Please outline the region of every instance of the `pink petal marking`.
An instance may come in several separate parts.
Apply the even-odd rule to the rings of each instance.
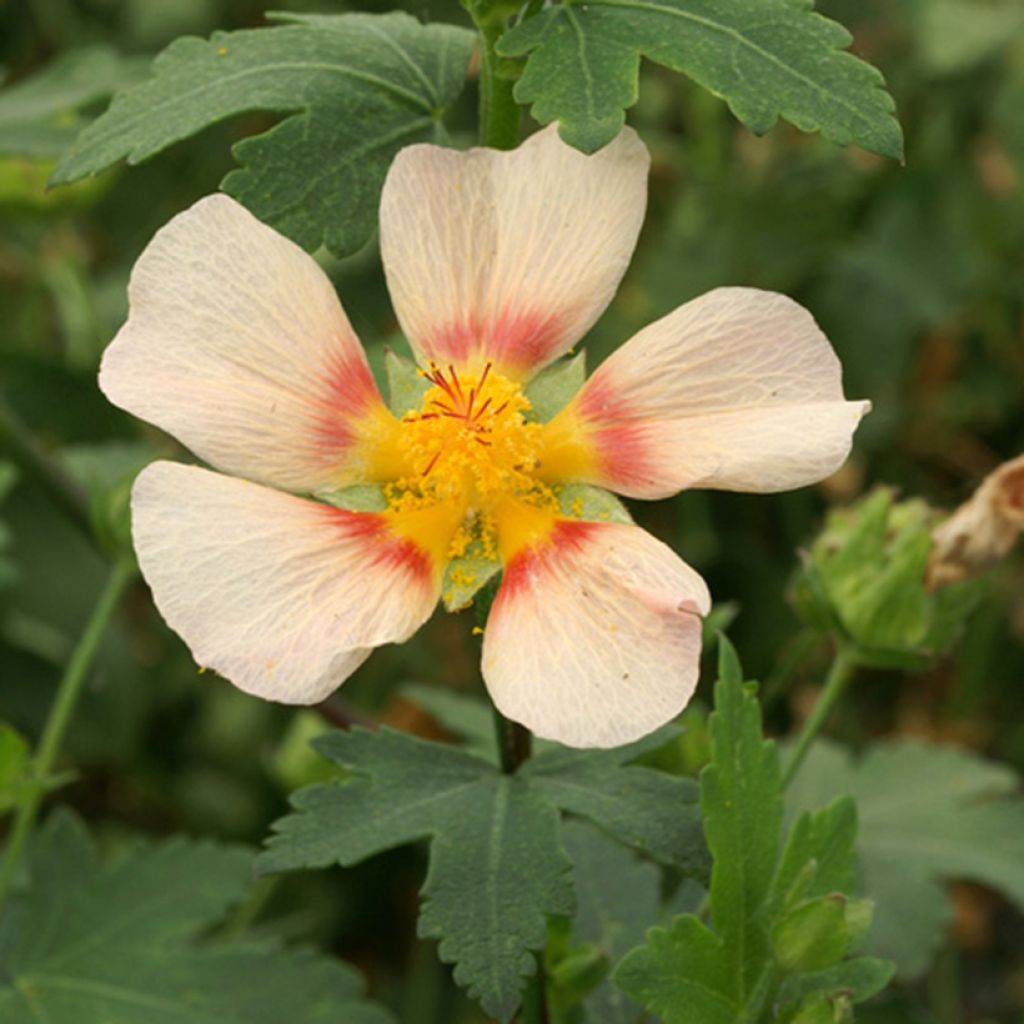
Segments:
[[[464,367],[486,362],[494,363],[504,375],[525,376],[531,368],[545,364],[560,353],[564,334],[564,319],[556,312],[522,311],[518,312],[505,309],[491,322],[475,316],[439,326],[424,345],[424,354],[429,361],[442,363],[450,361],[456,365]]]

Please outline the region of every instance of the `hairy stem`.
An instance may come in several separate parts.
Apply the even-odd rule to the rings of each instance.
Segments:
[[[45,789],[45,784],[52,771],[65,733],[100,644],[122,596],[135,577],[136,569],[133,561],[123,560],[115,563],[100,597],[62,676],[32,763],[33,784],[21,799],[7,843],[0,871],[0,909],[6,900],[22,854],[35,822]]]
[[[480,143],[485,146],[506,150],[515,148],[520,142],[520,109],[513,96],[513,81],[500,75],[500,59],[495,51],[495,44],[506,28],[504,19],[494,17],[478,18],[474,13],[474,21],[480,35],[481,58],[480,77]]]
[[[814,707],[806,722],[783,772],[781,786],[786,787],[796,775],[810,748],[844,690],[856,666],[855,655],[846,647],[841,645],[838,649],[822,690]]]

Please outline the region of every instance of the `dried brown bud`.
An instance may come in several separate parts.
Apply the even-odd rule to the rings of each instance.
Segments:
[[[928,585],[934,589],[975,575],[1004,556],[1009,551],[1024,528],[1024,454],[1001,465],[984,480],[972,497],[933,531],[933,547],[928,568]]]

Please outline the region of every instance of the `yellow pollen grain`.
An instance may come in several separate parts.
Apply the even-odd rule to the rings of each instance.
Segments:
[[[433,367],[422,375],[433,384],[425,393],[420,410],[407,413],[398,424],[394,444],[405,473],[384,486],[390,512],[401,515],[443,505],[453,510],[460,524],[445,541],[448,559],[464,556],[474,542],[479,542],[484,557],[495,558],[499,553],[494,512],[511,498],[522,504],[555,512],[558,504],[550,487],[538,479],[539,454],[542,449],[542,426],[525,419],[531,405],[519,386],[487,365],[478,373],[459,373],[454,369]]]

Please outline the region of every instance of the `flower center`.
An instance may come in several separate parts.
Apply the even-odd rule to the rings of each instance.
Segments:
[[[533,506],[553,509],[558,506],[551,489],[537,479],[542,427],[524,418],[531,406],[518,384],[497,373],[489,362],[479,374],[458,374],[452,366],[444,370],[434,366],[425,375],[431,386],[424,395],[421,409],[403,416],[397,443],[409,472],[385,488],[390,507],[399,514],[442,504],[458,510],[461,524],[450,544],[449,557],[462,555],[474,540],[480,540],[484,555],[495,556],[495,515],[512,499]]]

